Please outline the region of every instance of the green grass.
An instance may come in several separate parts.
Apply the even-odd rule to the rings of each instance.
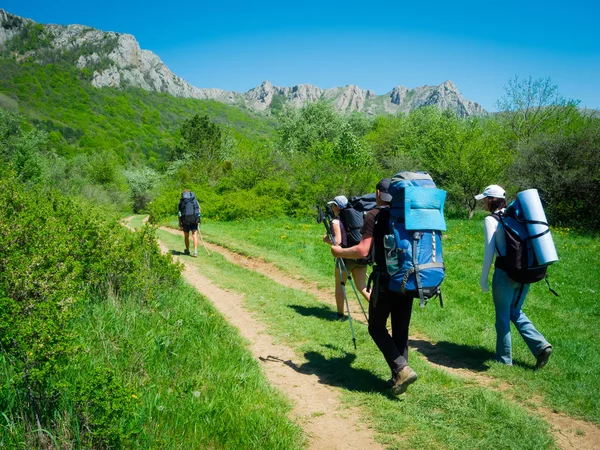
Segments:
[[[133,298],[99,300],[90,304],[76,322],[74,331],[79,338],[80,356],[67,367],[62,375],[76,391],[58,384],[63,389],[62,412],[54,418],[55,425],[46,432],[55,444],[53,448],[90,448],[89,438],[85,442],[77,433],[87,426],[77,422],[73,400],[88,386],[92,386],[92,420],[100,421],[100,431],[110,424],[107,418],[117,414],[117,426],[125,433],[133,433],[119,447],[141,449],[192,449],[207,448],[232,449],[301,449],[305,440],[301,429],[288,418],[290,402],[269,385],[258,364],[247,349],[247,344],[213,307],[191,287],[182,284],[163,294],[151,304],[144,304]],[[12,373],[3,353],[0,357],[0,397],[7,410],[0,414],[0,448],[37,448],[34,431],[20,412],[19,400],[12,387]],[[119,388],[106,391],[106,386],[99,387],[92,380],[97,373],[104,374],[108,370],[116,377]],[[105,448],[105,444],[99,444],[96,448]]]
[[[127,380],[138,402],[138,413],[144,430],[134,447],[143,448],[177,449],[182,448],[274,448],[289,449],[300,448],[303,441],[300,429],[288,420],[289,404],[269,384],[239,335],[206,300],[191,288],[183,286],[164,294],[160,300],[150,305],[141,305],[134,300],[98,303],[78,324],[78,334],[83,337],[82,347],[88,354],[87,365],[81,368],[85,373],[100,365],[107,365]]]
[[[481,220],[448,220],[448,231],[444,236],[444,248],[447,276],[443,286],[445,306],[442,310],[435,302],[413,316],[411,332],[428,337],[426,341],[418,339],[412,342],[426,358],[437,363],[447,363],[481,373],[509,384],[511,396],[529,402],[532,397],[540,397],[545,405],[559,411],[600,425],[600,376],[600,334],[598,326],[600,314],[600,263],[597,256],[600,250],[597,238],[576,234],[567,229],[553,229],[553,237],[561,260],[548,269],[550,284],[561,296],[556,297],[550,293],[543,281],[532,286],[523,309],[537,327],[553,345],[554,352],[549,364],[544,370],[534,371],[535,359],[513,327],[513,347],[514,367],[508,368],[492,361],[495,344],[494,311],[491,294],[481,293],[478,284],[483,254],[483,228]],[[324,231],[322,225],[287,219],[256,222],[206,222],[201,227],[205,238],[252,256],[259,256],[305,278],[327,286],[331,284],[332,261],[328,248],[319,240]]]
[[[502,394],[449,374],[430,365],[425,357],[413,352],[410,363],[420,375],[420,380],[400,399],[390,395],[385,383],[389,376],[389,369],[369,336],[365,324],[354,323],[358,348],[354,350],[347,322],[330,321],[329,315],[334,311],[334,302],[327,306],[307,293],[284,287],[259,274],[229,263],[218,253],[207,254],[200,250],[198,258],[189,260],[200,271],[223,288],[243,294],[246,307],[264,324],[275,340],[291,347],[298,355],[296,370],[316,374],[321,382],[340,388],[344,403],[361,409],[360,421],[368,422],[377,432],[377,438],[389,448],[506,448],[506,442],[517,443],[518,448],[553,448],[553,442],[545,422]],[[266,243],[263,256],[280,264],[293,260],[299,268],[308,261],[319,261],[325,273],[320,276],[324,280],[330,278],[332,259],[327,256],[328,248],[319,241],[321,234],[319,227],[290,221],[269,221],[253,225],[262,227],[262,235],[240,245],[250,252],[261,250],[257,242]],[[205,239],[225,241],[234,247],[235,235],[244,237],[243,229],[255,229],[248,223],[232,224],[209,223],[201,225]],[[181,251],[183,238],[160,230],[159,237],[172,250]],[[416,321],[433,310],[436,306],[414,311]],[[301,274],[309,279],[316,268],[312,266]],[[308,251],[309,240],[316,241],[314,250]],[[224,232],[228,227],[232,234]]]

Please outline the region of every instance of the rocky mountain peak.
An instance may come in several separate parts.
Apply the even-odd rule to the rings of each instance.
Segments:
[[[141,49],[133,35],[102,31],[81,25],[43,25],[44,46],[29,50],[26,54],[42,64],[52,61],[59,55],[62,60],[69,59],[74,66],[91,74],[91,84],[98,88],[109,87],[118,88],[126,86],[138,87],[149,91],[166,92],[174,96],[216,100],[233,105],[241,105],[256,112],[269,113],[276,97],[279,107],[286,102],[296,107],[320,100],[329,101],[338,111],[348,113],[358,111],[371,115],[404,112],[426,105],[434,105],[440,108],[450,108],[463,116],[486,113],[481,106],[463,98],[454,83],[448,80],[437,86],[423,86],[411,89],[398,85],[385,95],[377,95],[371,90],[365,90],[353,84],[324,90],[311,84],[299,84],[292,87],[278,87],[267,81],[243,94],[214,88],[196,88],[171,72],[158,56],[150,51]],[[16,35],[23,36],[30,32],[34,21],[16,16],[0,9],[0,52],[14,51],[10,44]]]

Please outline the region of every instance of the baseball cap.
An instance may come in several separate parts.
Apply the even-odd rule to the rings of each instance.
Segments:
[[[392,200],[392,195],[388,193],[389,185],[390,187],[391,179],[389,178],[384,178],[377,183],[376,188],[380,193],[380,197],[382,201],[387,202],[391,202]]]
[[[348,204],[348,200],[344,195],[340,195],[335,197],[333,201],[330,201],[326,204],[335,204],[341,209],[345,209]]]
[[[474,198],[477,200],[481,200],[486,197],[503,198],[505,198],[505,192],[503,188],[497,185],[491,185],[487,187],[486,187],[482,193],[475,196]]]

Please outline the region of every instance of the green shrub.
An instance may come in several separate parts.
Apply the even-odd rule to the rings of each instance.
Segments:
[[[134,414],[135,408],[135,396],[131,390],[124,387],[123,383],[111,369],[101,368],[86,376],[77,393],[76,408],[83,430],[90,430],[82,435],[84,447],[99,448],[120,448],[129,441],[138,432],[128,426]]]
[[[0,181],[0,352],[9,363],[13,390],[21,405],[12,414],[24,414],[21,420],[30,421],[37,428],[48,424],[61,397],[60,385],[69,385],[69,380],[60,381],[63,368],[70,360],[77,360],[77,346],[71,325],[86,305],[86,299],[101,301],[110,295],[134,297],[142,302],[149,301],[161,291],[179,280],[179,267],[173,264],[170,255],[162,255],[156,241],[153,228],[146,227],[139,233],[130,233],[113,217],[104,217],[101,210],[89,204],[69,199],[56,192],[34,187],[25,188],[12,177]],[[86,410],[86,422],[94,436],[109,445],[123,438],[112,421],[103,416],[103,405]],[[112,380],[106,379],[105,384],[116,392],[115,403],[122,397]],[[97,401],[87,397],[86,402]]]
[[[583,128],[568,136],[558,135],[541,137],[522,149],[522,152],[512,168],[512,175],[521,189],[535,188],[539,190],[550,222],[559,225],[580,227],[593,231],[600,229],[600,213],[596,204],[596,199],[600,198],[600,127],[596,125]]]

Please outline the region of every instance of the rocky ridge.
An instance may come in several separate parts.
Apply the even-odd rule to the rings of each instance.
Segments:
[[[29,19],[19,17],[0,9],[0,51],[5,55],[9,53],[18,54],[18,58],[30,57],[41,63],[45,63],[51,54],[55,59],[57,54],[82,70],[88,71],[92,85],[99,88],[132,86],[152,91],[169,93],[174,96],[202,99],[212,99],[232,105],[242,106],[259,113],[269,113],[274,104],[288,103],[296,107],[322,99],[331,103],[338,111],[346,113],[357,111],[372,115],[403,112],[429,105],[451,109],[461,116],[479,115],[487,113],[479,104],[463,98],[456,86],[449,80],[437,86],[423,86],[411,89],[398,85],[385,95],[376,95],[373,91],[362,89],[355,85],[325,89],[308,84],[301,84],[291,87],[278,87],[266,81],[245,93],[241,93],[212,88],[196,88],[176,75],[153,52],[141,49],[133,35],[110,32],[106,32],[81,25],[41,25]],[[27,42],[34,34],[37,45],[25,51],[13,44],[18,38],[20,43]]]

